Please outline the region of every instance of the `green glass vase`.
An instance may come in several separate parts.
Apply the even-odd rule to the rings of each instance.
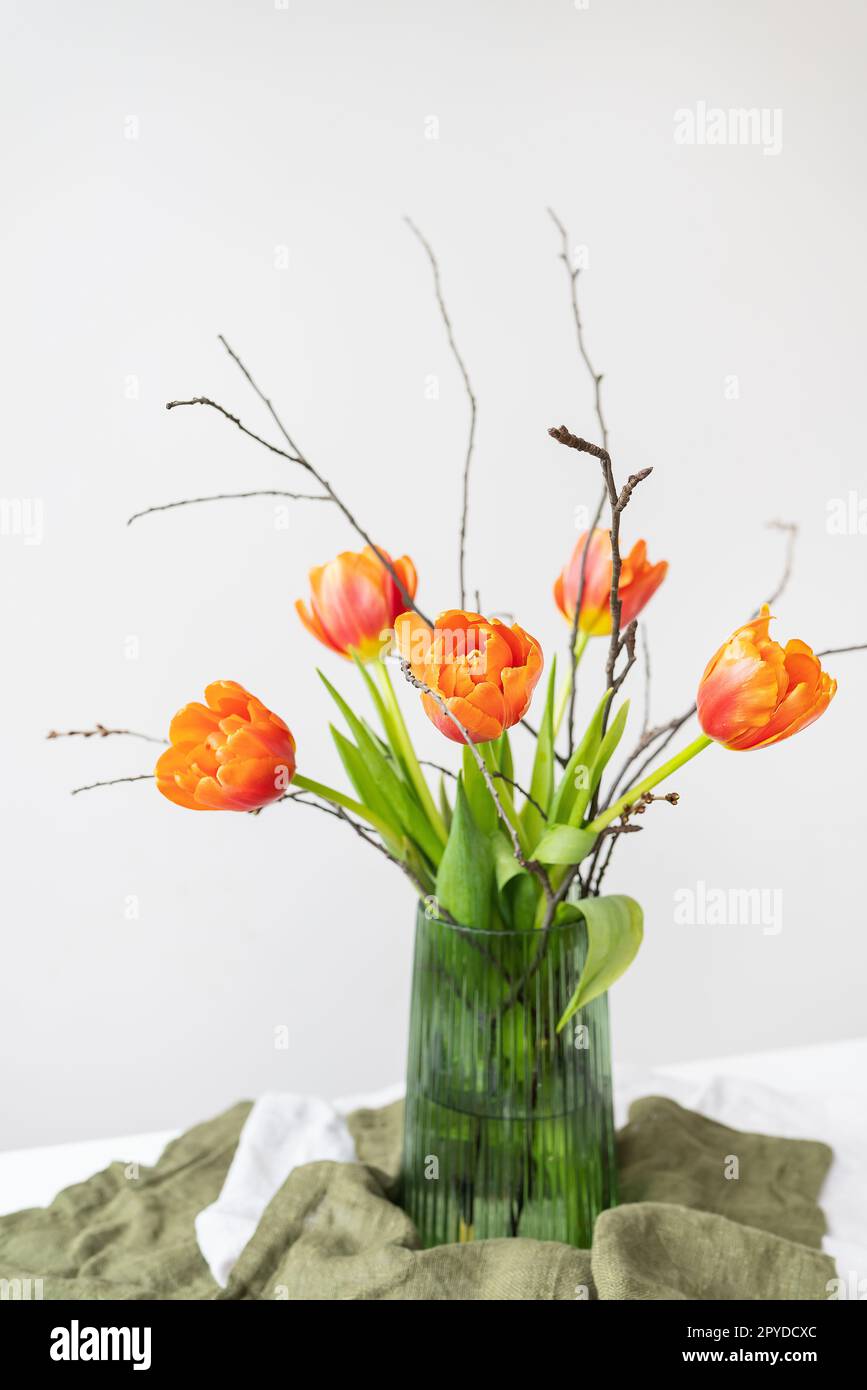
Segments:
[[[580,976],[587,950],[585,924],[578,922],[540,932],[476,931],[429,918],[420,906],[417,922],[412,990],[401,1188],[404,1207],[414,1222],[424,1247],[486,1238],[524,1236],[589,1248],[596,1215],[616,1203],[614,1127],[607,995],[595,999],[556,1031]]]

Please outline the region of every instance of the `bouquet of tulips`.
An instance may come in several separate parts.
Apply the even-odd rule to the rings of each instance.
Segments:
[[[581,354],[592,375],[601,443],[593,443],[560,426],[547,432],[557,444],[576,451],[601,471],[602,491],[596,515],[554,584],[554,598],[568,626],[567,658],[560,680],[552,658],[533,722],[528,717],[546,665],[540,643],[520,625],[465,609],[464,562],[469,469],[474,437],[476,401],[445,310],[437,264],[428,243],[413,226],[432,263],[438,303],[472,404],[460,533],[461,605],[430,620],[416,602],[417,575],[407,555],[396,559],[377,545],[296,442],[233,348],[220,339],[280,431],[283,446],[263,439],[217,402],[201,396],[167,406],[210,406],[257,443],[303,469],[322,489],[311,498],[334,504],[366,544],[359,552],[348,551],[311,572],[309,603],[297,602],[299,619],[320,644],[352,666],[369,704],[369,718],[324,673],[321,678],[343,724],[331,730],[348,785],[336,789],[297,766],[295,738],[283,718],[234,680],[207,686],[204,702],[187,703],[170,722],[168,747],[155,766],[156,788],[175,805],[191,810],[258,812],[282,798],[316,805],[341,819],[403,871],[431,916],[475,930],[543,933],[568,921],[584,920],[588,942],[587,962],[563,1020],[605,990],[633,960],[642,936],[642,911],[632,899],[599,891],[614,849],[653,800],[677,800],[676,792],[656,797],[654,789],[713,741],[728,750],[756,750],[789,737],[820,717],[837,689],[808,645],[794,638],[783,647],[770,637],[767,604],[736,629],[708,661],[692,707],[681,717],[645,733],[603,792],[603,777],[626,732],[629,708],[619,693],[635,661],[637,619],[667,575],[667,562],[650,563],[643,539],[622,554],[620,525],[634,492],[653,470],[645,468],[617,487],[600,400],[600,381],[587,355],[571,269],[572,303]],[[447,766],[427,765],[418,757],[395,688],[404,679],[418,689],[422,711],[461,756]],[[582,653],[593,639],[608,643],[605,686],[582,733],[575,731],[576,679]],[[528,768],[517,768],[509,733],[522,723],[536,740]],[[673,756],[660,759],[672,739],[694,713],[703,732]],[[226,498],[221,494],[146,509],[151,511]],[[311,496],[265,489],[236,496]],[[569,271],[566,229],[553,217],[562,237],[562,258]],[[598,525],[607,505],[609,525]]]
[[[586,922],[589,950],[586,966],[562,1022],[611,984],[631,962],[641,941],[642,917],[638,903],[622,895],[600,896],[602,855],[652,799],[653,789],[714,741],[731,750],[762,749],[803,729],[825,711],[837,688],[809,647],[795,638],[782,647],[769,636],[769,607],[737,629],[708,661],[695,701],[702,734],[618,795],[600,796],[601,780],[627,729],[628,702],[617,703],[618,675],[610,679],[582,734],[557,751],[580,656],[593,637],[633,646],[636,618],[666,576],[667,562],[651,563],[640,539],[620,563],[615,587],[612,533],[599,528],[580,538],[553,590],[557,604],[574,633],[572,666],[558,686],[555,660],[551,661],[535,735],[534,757],[524,780],[517,775],[509,734],[528,714],[546,663],[540,645],[523,627],[462,609],[446,610],[431,624],[415,605],[417,581],[413,563],[372,546],[346,553],[311,572],[309,605],[296,603],[300,620],[321,644],[353,665],[371,707],[367,719],[324,673],[319,675],[345,727],[331,729],[349,787],[341,790],[297,769],[295,737],[282,719],[235,681],[218,681],[206,688],[205,703],[188,703],[171,721],[168,747],[156,764],[156,786],[169,801],[190,810],[258,811],[281,798],[311,799],[333,811],[384,852],[408,877],[432,915],[474,929],[538,932],[579,917]],[[461,754],[456,766],[430,770],[418,758],[394,685],[403,677],[419,690],[423,713]]]

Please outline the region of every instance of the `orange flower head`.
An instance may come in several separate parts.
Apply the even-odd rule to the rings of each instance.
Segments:
[[[205,691],[206,705],[196,702],[186,705],[172,719],[169,732],[170,746],[159,758],[155,771],[157,787],[162,794],[180,806],[195,810],[253,811],[281,797],[295,774],[295,740],[284,722],[235,681],[220,681],[210,684]]]
[[[731,750],[753,750],[787,739],[819,718],[835,695],[837,687],[809,646],[794,638],[783,647],[769,637],[770,610],[765,603],[758,617],[739,627],[710,660],[701,679],[697,696],[698,718],[704,733]]]
[[[609,532],[600,528],[579,537],[570,560],[555,582],[554,593],[556,604],[570,623],[574,621],[575,607],[580,586],[582,559],[586,544],[587,554],[584,589],[579,620],[579,630],[589,636],[605,636],[611,633],[610,597],[612,577],[612,546]],[[646,541],[638,540],[628,555],[622,558],[618,590],[621,602],[621,627],[626,627],[640,612],[663,581],[668,569],[668,562],[648,563]]]
[[[406,609],[407,601],[391,574],[380,561],[371,546],[360,552],[343,552],[327,564],[310,570],[310,610],[301,599],[296,602],[296,609],[306,628],[325,646],[347,658],[357,655],[360,660],[368,662],[377,658],[394,626],[396,617]],[[417,585],[416,571],[411,560],[405,555],[394,561],[382,550],[398,575],[411,601],[414,597]]]
[[[473,744],[494,740],[525,716],[543,667],[543,654],[537,641],[516,624],[510,627],[496,619],[460,610],[447,610],[438,616],[433,630],[414,612],[404,612],[395,623],[398,654],[407,662],[414,678],[435,693],[469,734]],[[422,703],[429,718],[445,736],[463,744],[464,736],[436,698],[423,692]]]

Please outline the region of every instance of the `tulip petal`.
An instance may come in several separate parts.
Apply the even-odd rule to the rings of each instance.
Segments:
[[[357,656],[364,662],[378,658],[399,614],[406,609],[406,599],[388,566],[392,567],[412,600],[417,584],[417,576],[411,560],[404,555],[395,563],[384,549],[378,553],[370,545],[360,552],[343,552],[327,564],[309,571],[310,595],[310,611],[298,600],[295,608],[308,630],[324,645],[346,657]]]
[[[836,683],[821,669],[821,663],[808,645],[793,638],[784,649],[769,636],[770,611],[764,604],[758,617],[741,626],[710,660],[700,683],[697,698],[699,721],[704,732],[732,751],[751,751],[778,742],[805,728],[822,714],[836,693]]]
[[[429,661],[434,634],[429,625],[412,609],[397,616],[394,623],[396,647],[400,659],[408,663],[412,674],[418,680],[424,680],[425,671]]]
[[[303,601],[299,599],[295,604],[296,611],[307,630],[323,644],[342,656],[346,655],[337,644],[333,642],[315,613],[311,613]]]
[[[295,774],[295,740],[283,721],[236,682],[220,681],[207,686],[208,706],[189,704],[173,718],[170,730],[171,744],[158,759],[155,770],[156,786],[166,798],[187,809],[247,811],[257,809],[280,797]]]

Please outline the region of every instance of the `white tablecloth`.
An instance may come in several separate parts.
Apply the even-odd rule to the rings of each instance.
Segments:
[[[617,1121],[623,1124],[629,1104],[641,1095],[662,1094],[729,1126],[784,1136],[822,1139],[833,1147],[835,1159],[821,1198],[830,1229],[823,1245],[837,1261],[839,1273],[853,1296],[867,1297],[867,1038],[821,1045],[681,1064],[655,1069],[619,1064],[615,1070]],[[114,1160],[152,1164],[177,1132],[172,1130],[1,1153],[0,1158],[0,1213],[49,1203],[63,1187],[81,1181]],[[335,1104],[343,1113],[359,1104],[385,1103],[400,1092],[397,1086],[370,1096],[348,1097]]]

